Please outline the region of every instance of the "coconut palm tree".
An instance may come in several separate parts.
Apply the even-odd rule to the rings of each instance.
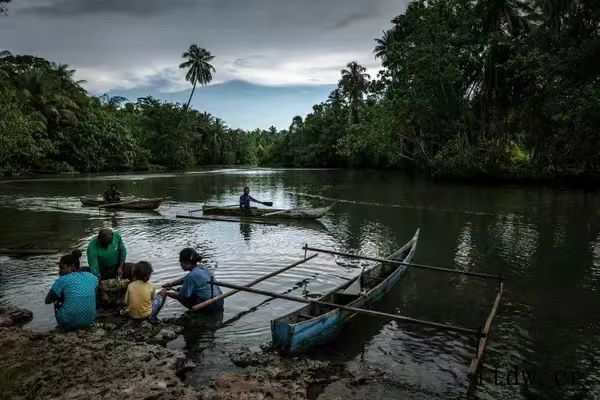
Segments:
[[[350,110],[349,115],[349,122],[350,124],[358,122],[358,105],[362,102],[364,93],[366,93],[368,88],[370,76],[366,72],[366,68],[360,65],[356,61],[352,61],[341,71],[342,77],[339,82],[339,86],[344,96],[348,101]]]
[[[376,58],[381,58],[383,65],[386,65],[388,60],[387,55],[394,41],[394,30],[393,28],[383,32],[383,37],[375,39],[376,45],[373,51]]]
[[[516,36],[529,30],[531,23],[531,19],[534,14],[534,10],[528,2],[521,0],[487,0],[479,3],[479,7],[484,7],[484,29],[487,33],[499,31],[512,36]]]
[[[185,109],[188,109],[194,93],[197,84],[204,85],[208,84],[212,79],[212,73],[216,71],[214,67],[209,62],[214,58],[208,50],[199,47],[195,44],[192,44],[187,51],[183,53],[182,58],[186,59],[186,61],[180,64],[178,68],[187,69],[186,80],[192,83],[193,87]]]
[[[75,123],[76,119],[74,111],[78,109],[77,104],[64,92],[59,90],[49,81],[44,79],[44,72],[40,70],[32,70],[21,76],[17,82],[17,85],[30,105],[38,114],[46,127],[50,129],[56,127],[58,123],[62,121],[71,123]]]

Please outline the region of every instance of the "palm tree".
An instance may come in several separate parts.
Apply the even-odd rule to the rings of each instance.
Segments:
[[[206,49],[198,47],[196,44],[192,44],[187,51],[183,53],[182,58],[186,58],[186,61],[180,64],[179,68],[184,68],[188,69],[185,79],[193,84],[193,88],[185,108],[186,110],[188,109],[197,84],[204,85],[208,84],[212,79],[212,72],[216,71],[214,67],[209,63],[214,57]]]
[[[66,121],[72,123],[76,121],[74,110],[78,109],[77,104],[64,92],[52,86],[52,82],[45,80],[43,71],[37,70],[32,70],[24,74],[17,82],[18,86],[31,106],[38,114],[46,127],[51,129],[57,126],[60,121]]]
[[[220,158],[219,163],[223,163],[224,157],[224,135],[227,128],[226,124],[222,119],[218,117],[214,119],[213,128],[215,145],[218,141],[219,145],[219,154]]]
[[[484,29],[487,33],[501,31],[499,32],[507,33],[512,36],[516,36],[523,32],[529,30],[531,23],[531,19],[534,14],[534,10],[526,1],[520,0],[485,0],[479,3],[479,7],[484,7]]]
[[[376,45],[373,51],[376,58],[382,58],[382,64],[385,65],[387,64],[388,58],[387,56],[389,52],[394,41],[394,30],[393,28],[383,32],[383,37],[375,39]]]
[[[345,98],[348,99],[350,109],[349,116],[349,122],[350,124],[358,122],[358,106],[363,98],[363,94],[367,92],[370,77],[366,72],[366,68],[360,65],[356,61],[352,61],[341,71],[342,77],[339,82],[339,86]]]

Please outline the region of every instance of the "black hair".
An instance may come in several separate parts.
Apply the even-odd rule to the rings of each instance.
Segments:
[[[196,263],[201,261],[202,259],[201,255],[194,249],[192,248],[185,248],[180,252],[179,259],[180,263]]]
[[[152,273],[153,273],[153,269],[150,263],[145,261],[141,261],[137,263],[136,263],[134,268],[133,275],[133,279],[136,280],[141,280],[145,282],[148,282]]]
[[[60,260],[60,264],[71,265],[75,266],[75,270],[79,270],[80,266],[80,262],[79,260],[82,255],[82,253],[79,249],[75,249],[69,254],[63,255]]]

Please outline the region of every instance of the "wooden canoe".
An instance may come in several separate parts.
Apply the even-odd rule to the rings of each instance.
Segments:
[[[275,347],[284,354],[293,355],[301,353],[316,345],[322,344],[334,338],[344,324],[357,314],[352,312],[324,307],[314,304],[309,304],[287,315],[271,321],[272,340]],[[352,279],[317,300],[358,308],[367,308],[380,299],[388,292],[402,279],[409,267],[404,265],[382,263]],[[417,230],[413,238],[400,249],[391,255],[387,259],[403,261],[408,263],[413,260],[417,245],[419,230]]]
[[[208,215],[220,215],[229,216],[266,218],[277,219],[316,219],[320,218],[328,212],[333,206],[333,204],[327,207],[315,208],[274,209],[256,208],[242,209],[239,207],[217,207],[208,205],[203,207],[203,214]]]
[[[115,209],[147,210],[153,210],[159,207],[163,199],[161,198],[135,199],[122,198],[120,202],[112,203],[107,203],[101,198],[94,196],[80,197],[80,201],[84,207],[85,206],[96,207],[102,205],[106,208]]]

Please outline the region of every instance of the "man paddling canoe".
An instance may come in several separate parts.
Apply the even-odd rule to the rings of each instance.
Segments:
[[[261,204],[268,206],[272,206],[273,202],[263,202],[255,199],[251,196],[250,195],[250,190],[248,186],[244,186],[244,193],[240,196],[239,203],[240,209],[244,210],[248,210],[250,207],[250,203],[253,202]]]
[[[115,203],[120,202],[120,198],[121,194],[117,189],[117,188],[116,184],[111,184],[108,190],[103,193],[103,198],[106,203]]]

